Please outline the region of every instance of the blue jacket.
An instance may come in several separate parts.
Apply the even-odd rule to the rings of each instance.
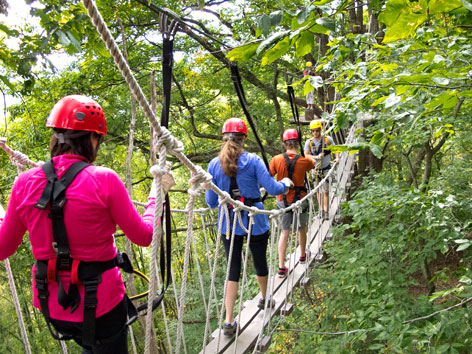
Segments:
[[[242,197],[256,199],[260,197],[260,186],[261,184],[270,195],[278,195],[284,193],[286,189],[285,183],[277,182],[269,173],[261,158],[254,154],[244,151],[239,158],[236,179]],[[229,193],[231,178],[224,174],[220,164],[219,157],[215,157],[208,165],[208,171],[213,177],[212,182],[222,190]],[[252,235],[260,235],[269,230],[269,224],[267,215],[258,214],[254,216],[254,223],[252,227]],[[206,195],[206,201],[210,208],[214,208],[218,206],[218,196],[213,190],[207,190]],[[222,234],[226,234],[226,218],[224,215],[224,210],[220,207],[218,213],[218,220],[220,220],[220,213],[223,213],[222,226],[221,230]],[[246,234],[237,221],[235,234],[241,236]],[[245,210],[242,214],[242,219],[245,227],[247,228],[248,224],[247,212]],[[230,231],[232,227],[233,210],[229,207],[230,223]],[[264,209],[264,203],[258,202],[253,205],[259,209]]]

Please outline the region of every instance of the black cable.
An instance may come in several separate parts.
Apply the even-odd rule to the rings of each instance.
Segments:
[[[231,78],[234,84],[241,106],[244,112],[249,124],[250,125],[255,137],[261,151],[263,161],[266,166],[267,170],[269,170],[269,165],[263,145],[260,139],[256,129],[255,125],[249,112],[247,108],[247,103],[244,92],[241,82],[241,77],[238,68],[237,63],[231,62],[230,66],[231,72]]]

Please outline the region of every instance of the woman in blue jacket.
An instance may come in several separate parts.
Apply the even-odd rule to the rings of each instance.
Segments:
[[[261,184],[270,195],[277,195],[285,193],[294,185],[287,177],[278,183],[269,173],[261,158],[244,150],[244,143],[247,136],[247,125],[239,118],[230,118],[224,124],[222,130],[224,143],[218,156],[209,163],[208,171],[213,177],[212,182],[222,190],[230,193],[233,199],[238,199],[246,205],[264,209],[264,205],[261,199],[260,190]],[[257,277],[262,296],[257,306],[263,310],[265,304],[268,277],[268,269],[266,255],[269,233],[269,224],[267,215],[257,214],[254,218],[249,246],[252,254]],[[237,221],[235,232],[235,237],[232,254],[225,303],[226,313],[224,331],[225,336],[234,336],[238,325],[234,319],[233,310],[237,294],[241,268],[241,257],[244,238],[246,234]],[[218,218],[222,223],[222,229],[225,233],[227,221],[231,230],[233,223],[233,208],[229,208],[230,220],[226,220],[224,211],[220,207]],[[210,189],[206,193],[206,202],[212,209],[219,205],[217,194]],[[227,260],[228,260],[231,241],[231,236],[227,240],[226,235],[222,235]],[[248,212],[242,212],[242,221],[244,225],[248,229]],[[272,307],[276,304],[271,300],[268,305]]]

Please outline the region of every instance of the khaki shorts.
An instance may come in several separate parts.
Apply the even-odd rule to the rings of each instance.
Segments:
[[[312,176],[314,183],[314,187],[316,188],[327,174],[321,172],[312,171]],[[318,190],[318,192],[328,193],[329,191],[329,178],[325,180]]]
[[[284,213],[281,217],[282,230],[290,230],[291,228],[292,223],[293,219],[293,211],[289,211],[291,212]],[[306,199],[302,204],[302,211],[300,214],[300,225],[299,229],[303,229],[305,228],[307,224],[308,213],[308,202]],[[285,206],[284,201],[280,201],[278,200],[276,201],[278,209],[282,209],[286,207]],[[295,214],[294,229],[298,228],[297,227],[297,217]]]

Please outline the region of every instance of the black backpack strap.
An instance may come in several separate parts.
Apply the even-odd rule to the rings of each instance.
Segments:
[[[236,177],[230,177],[230,195],[232,199],[237,199],[241,197],[241,195],[239,187],[236,180]]]
[[[286,153],[283,153],[283,156],[287,165],[288,175],[288,177],[291,181],[293,176],[295,164],[299,158],[301,156],[297,154],[291,161]],[[295,189],[295,195],[292,201],[292,203],[293,203],[297,201],[299,199],[300,195],[300,190],[298,187],[295,187],[290,189]],[[283,198],[285,206],[288,207],[291,203],[288,203],[286,194],[284,194]]]
[[[46,176],[47,182],[46,186],[44,189],[40,198],[36,204],[35,207],[39,209],[46,209],[47,205],[50,201],[53,190],[54,183],[56,182],[57,176],[52,160],[51,160],[42,165],[42,168]]]

